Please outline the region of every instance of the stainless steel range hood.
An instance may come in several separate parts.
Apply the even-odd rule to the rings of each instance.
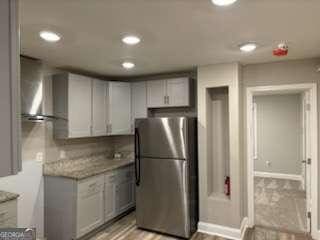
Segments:
[[[50,83],[46,81],[44,74],[42,62],[38,60],[26,57],[21,57],[21,105],[22,121],[33,121],[40,122],[46,120],[52,120],[55,118],[52,114],[52,106],[50,106],[50,101],[46,101],[45,95],[46,97],[45,91]],[[47,95],[51,96],[50,91]]]

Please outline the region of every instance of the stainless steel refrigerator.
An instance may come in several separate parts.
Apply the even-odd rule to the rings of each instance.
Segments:
[[[137,119],[135,123],[135,159],[136,181],[136,207],[137,227],[144,229],[164,233],[185,238],[189,238],[196,231],[198,219],[198,213],[197,148],[197,135],[196,118],[176,117],[178,118],[159,118]]]

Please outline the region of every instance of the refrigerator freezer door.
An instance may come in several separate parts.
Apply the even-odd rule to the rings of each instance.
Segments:
[[[188,190],[187,179],[187,162],[183,160],[163,159],[141,158],[141,180],[140,185],[136,187],[137,194],[136,196],[137,200],[136,211],[137,219],[137,226],[146,229],[165,233],[177,236],[188,238],[189,236],[189,214],[187,194]]]
[[[183,117],[179,117],[177,118],[158,118],[140,119],[136,120],[136,128],[138,132],[140,140],[140,156],[143,157],[159,158],[178,159],[186,159],[187,157],[186,141],[187,127],[187,119]]]

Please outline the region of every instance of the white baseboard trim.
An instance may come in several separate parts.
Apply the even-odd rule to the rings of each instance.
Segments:
[[[219,236],[225,238],[237,240],[241,240],[241,230],[239,229],[229,227],[213,224],[203,222],[199,222],[198,225],[198,232],[199,232],[211,235]]]
[[[247,217],[243,218],[241,225],[240,232],[241,230],[241,239],[245,239],[244,238],[247,228],[249,228],[249,219],[250,218]]]
[[[320,230],[318,230],[318,238],[316,238],[313,236],[312,235],[313,239],[320,240]]]
[[[265,172],[255,171],[254,174],[255,177],[262,177],[269,178],[286,179],[291,180],[302,181],[302,176],[300,175],[289,174],[275,173]]]

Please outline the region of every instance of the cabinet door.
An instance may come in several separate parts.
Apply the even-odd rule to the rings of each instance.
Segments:
[[[107,83],[104,81],[93,79],[92,82],[92,136],[103,136],[107,134],[107,118],[106,120],[107,112],[107,104],[106,106],[107,98],[106,100],[107,95],[106,90],[107,92]]]
[[[108,86],[108,108],[109,128],[108,135],[127,135],[131,133],[131,88],[130,83],[122,82],[109,82]]]
[[[14,200],[6,202],[0,204],[0,228],[12,228],[16,227],[17,223],[17,200]]]
[[[91,88],[92,82],[90,78],[83,76],[73,74],[69,74],[68,89],[68,128],[69,134],[68,134],[70,138],[75,138],[86,137],[91,136],[91,111],[92,103],[91,105],[92,97],[92,93]]]
[[[146,86],[146,82],[136,82],[131,84],[132,104],[132,130],[133,132],[135,119],[140,118],[147,118],[147,98],[146,93],[147,95]]]
[[[0,165],[0,177],[10,175],[17,174],[20,169],[21,171],[21,156],[19,136],[20,130],[20,96],[19,92],[20,86],[20,80],[19,76],[20,70],[19,52],[18,19],[18,1],[14,0],[2,0],[0,3],[0,77],[0,108],[1,116],[0,133],[1,131],[0,140],[1,144],[0,145],[1,158]]]
[[[77,214],[77,237],[82,236],[96,228],[100,226],[104,223],[104,192],[103,186],[104,180],[103,176],[99,176],[85,181],[85,182],[79,184],[78,189]]]
[[[116,189],[116,210],[117,214],[121,214],[135,205],[135,186],[134,175],[134,171],[131,166],[126,168],[121,170],[120,170],[117,175],[118,177]]]
[[[168,97],[167,102],[168,106],[173,107],[177,107],[188,106],[190,105],[189,101],[189,79],[187,78],[178,78],[174,79],[171,79],[167,80],[167,95]]]
[[[116,208],[117,214],[120,214],[124,212],[132,207],[134,202],[134,190],[133,185],[134,187],[134,182],[132,181],[127,181],[117,184],[116,193]]]
[[[148,108],[152,108],[163,107],[166,105],[166,99],[165,101],[166,93],[166,81],[164,80],[157,80],[155,81],[148,81],[147,84],[147,104]]]
[[[112,219],[116,216],[116,173],[111,173],[113,174],[107,174],[105,177],[105,222],[106,222]]]

